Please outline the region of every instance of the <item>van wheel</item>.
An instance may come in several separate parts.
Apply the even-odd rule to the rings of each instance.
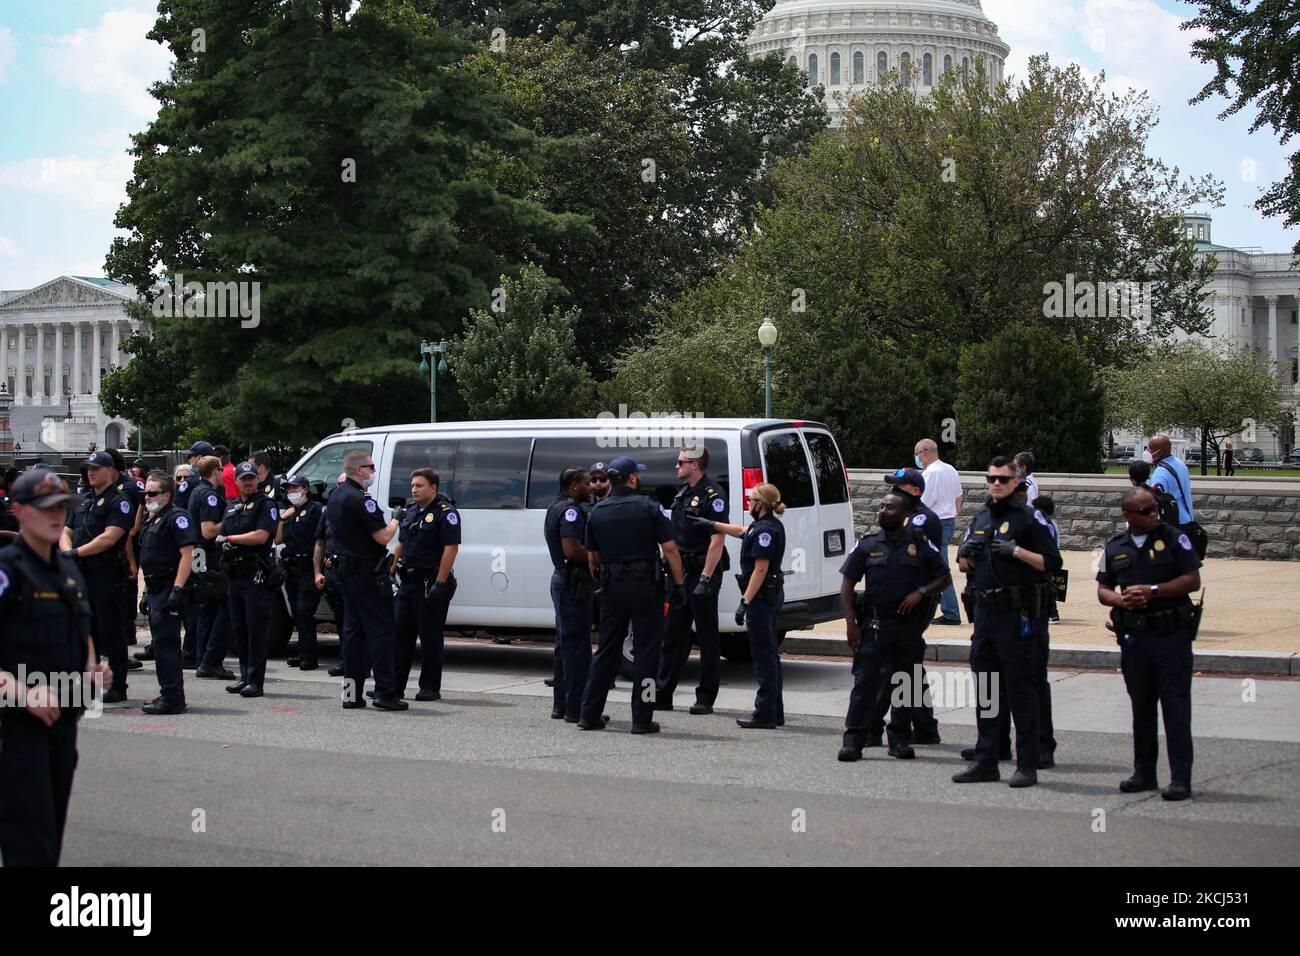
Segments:
[[[633,650],[632,637],[630,630],[624,640],[619,662],[618,671],[618,677],[631,682],[634,678],[633,665]]]
[[[268,651],[268,657],[282,657],[287,651],[290,639],[294,629],[294,622],[289,612],[287,604],[282,592],[276,591],[273,595]]]
[[[722,657],[731,662],[742,663],[752,662],[752,657],[748,640],[748,635],[743,633],[724,633],[719,635],[720,639],[720,649]]]

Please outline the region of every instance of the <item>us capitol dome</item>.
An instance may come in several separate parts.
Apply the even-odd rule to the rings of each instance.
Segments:
[[[847,97],[857,89],[877,83],[892,70],[910,76],[919,96],[927,95],[946,70],[974,74],[977,59],[983,58],[985,72],[992,84],[1001,81],[1009,46],[999,38],[996,25],[984,13],[978,0],[802,0],[779,1],[757,25],[745,44],[751,56],[758,57],[779,50],[805,74],[809,86],[823,85],[832,126],[843,122]]]

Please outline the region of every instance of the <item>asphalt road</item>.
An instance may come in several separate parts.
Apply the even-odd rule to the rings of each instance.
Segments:
[[[660,736],[630,736],[626,683],[610,697],[611,728],[591,734],[549,717],[549,653],[542,648],[450,645],[443,700],[398,714],[340,709],[336,682],[320,671],[304,674],[273,661],[265,698],[251,701],[225,694],[221,682],[186,680],[191,712],[178,717],[147,717],[137,707],[156,691],[151,671],[133,672],[129,702],[82,724],[81,759],[65,842],[65,865],[718,864],[1294,865],[1300,862],[1300,682],[1198,678],[1195,689],[1196,760],[1193,801],[1170,805],[1154,794],[1122,795],[1115,786],[1131,767],[1123,681],[1114,674],[1053,672],[1059,746],[1057,769],[1040,773],[1040,787],[1014,791],[1000,784],[954,786],[949,778],[962,764],[956,752],[974,739],[970,708],[938,706],[944,743],[918,749],[918,760],[896,761],[874,748],[856,765],[834,760],[851,675],[846,662],[786,661],[787,727],[777,731],[742,731],[734,722],[753,698],[749,667],[725,663],[721,706],[733,709],[707,718],[664,713]]]

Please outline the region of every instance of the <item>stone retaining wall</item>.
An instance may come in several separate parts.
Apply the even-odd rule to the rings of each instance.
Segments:
[[[1192,496],[1197,519],[1210,537],[1208,557],[1300,560],[1300,488],[1280,489],[1275,481],[1268,488],[1252,488],[1248,482],[1205,481],[1207,494],[1197,490],[1201,481],[1194,480]],[[1069,550],[1097,550],[1125,527],[1119,513],[1119,501],[1130,486],[1122,476],[1062,476],[1036,475],[1042,493],[1054,498],[1062,548]],[[850,472],[855,531],[859,536],[874,527],[877,504],[888,488],[877,476],[885,474],[885,469]],[[958,540],[988,495],[981,475],[962,472],[965,493],[962,513],[958,516],[956,536]]]

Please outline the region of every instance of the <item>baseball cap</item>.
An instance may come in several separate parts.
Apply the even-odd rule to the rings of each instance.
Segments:
[[[635,472],[645,471],[645,464],[638,464],[633,458],[622,456],[610,461],[605,473],[612,478],[628,478]]]
[[[299,474],[289,474],[283,479],[282,484],[286,487],[294,486],[304,488],[310,488],[310,481],[305,475]]]
[[[97,451],[90,454],[86,460],[81,464],[86,467],[94,467],[98,468],[109,467],[115,467],[115,463],[112,455],[105,451]]]
[[[605,462],[597,462],[592,464],[588,470],[590,474],[594,474],[598,473],[608,475],[607,466]]]
[[[187,457],[204,456],[210,456],[214,454],[214,448],[208,441],[196,441],[188,450]]]
[[[19,476],[10,492],[10,497],[14,502],[39,508],[46,508],[74,500],[75,496],[69,493],[66,485],[53,471],[46,468],[32,468]]]
[[[903,484],[916,486],[922,493],[925,488],[925,480],[921,471],[915,468],[900,468],[883,478],[885,483],[892,486]]]
[[[252,462],[246,461],[240,463],[235,467],[234,476],[236,480],[251,476],[258,477],[258,470]]]

